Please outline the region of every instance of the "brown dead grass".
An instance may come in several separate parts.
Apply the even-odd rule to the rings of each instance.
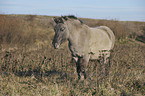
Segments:
[[[38,20],[36,15],[21,16],[17,16],[13,15],[11,16],[5,15],[0,15],[0,43],[3,44],[19,44],[23,45],[30,44],[34,43],[39,40],[42,41],[46,40],[48,38],[49,32],[53,29],[51,29],[47,27],[51,27],[50,22],[49,18],[40,19],[39,21],[39,18]],[[46,23],[43,23],[43,21],[45,20],[49,22]]]
[[[145,95],[145,84],[144,80],[145,76],[145,44],[136,42],[138,41],[127,39],[135,37],[130,37],[131,32],[136,32],[136,30],[140,30],[145,33],[144,27],[140,27],[140,25],[145,26],[141,23],[123,22],[116,21],[94,20],[90,20],[84,22],[90,26],[103,25],[107,25],[114,31],[117,38],[110,62],[110,66],[107,66],[108,72],[109,75],[102,82],[102,79],[98,79],[98,88],[96,91],[96,78],[102,77],[96,74],[96,69],[97,67],[100,71],[102,66],[98,65],[97,61],[90,61],[86,68],[87,73],[89,74],[89,78],[84,81],[78,81],[77,78],[76,67],[74,63],[70,63],[71,59],[71,54],[67,46],[67,43],[62,44],[61,48],[57,50],[54,50],[51,45],[52,38],[54,33],[52,28],[51,21],[50,17],[44,16],[40,16],[32,15],[26,16],[22,15],[20,16],[14,15],[10,16],[6,15],[2,15],[0,18],[2,26],[0,26],[1,49],[0,50],[0,80],[1,84],[0,89],[0,95],[4,96],[7,95],[13,95],[28,96],[32,95],[53,96],[92,96],[116,96],[133,95],[141,96]],[[133,30],[135,25],[138,29],[131,31],[129,30]],[[18,46],[13,46],[16,44]],[[20,36],[21,38],[16,37]]]

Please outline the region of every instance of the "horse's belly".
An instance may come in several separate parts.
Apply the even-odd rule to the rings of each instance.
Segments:
[[[105,46],[93,47],[93,45],[90,49],[90,59],[98,59],[103,56],[111,54],[110,53],[111,46],[107,46],[103,47]],[[97,45],[96,44],[96,46],[97,46]]]
[[[98,59],[99,59],[99,54],[91,54],[90,57],[91,60]]]
[[[110,52],[97,52],[99,53],[91,54],[90,57],[91,60],[97,59],[101,59],[99,58],[105,56],[109,57],[110,56]]]

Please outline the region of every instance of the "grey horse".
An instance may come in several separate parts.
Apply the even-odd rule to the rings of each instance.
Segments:
[[[100,26],[93,28],[90,27],[83,23],[83,21],[72,15],[68,16],[64,16],[57,18],[53,18],[54,23],[54,27],[55,35],[53,39],[52,45],[53,45],[55,49],[59,48],[62,43],[67,40],[69,41],[69,43],[68,45],[70,50],[72,54],[72,57],[76,62],[77,71],[78,75],[78,79],[80,79],[83,75],[85,79],[86,77],[85,66],[89,61],[91,59],[98,59],[101,57],[105,58],[104,59],[104,63],[107,63],[107,58],[110,57],[110,51],[114,46],[115,41],[115,37],[111,29],[105,26]]]

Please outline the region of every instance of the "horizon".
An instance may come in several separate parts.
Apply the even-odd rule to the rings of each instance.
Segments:
[[[143,21],[133,21],[129,20],[131,21],[127,20],[118,20],[114,18],[115,19],[107,19],[95,18],[91,18],[83,17],[79,17],[75,15],[74,15],[75,17],[85,19],[89,19],[102,20],[109,20],[107,21],[111,20],[118,21],[126,22],[124,21],[135,22],[145,22],[145,20]],[[10,16],[14,15],[18,16],[16,15],[21,16],[21,15],[24,16],[22,15],[26,16],[24,15],[29,16],[29,15],[32,16],[30,15],[34,16],[32,15],[36,16],[34,15],[38,16],[42,16],[55,17],[68,16],[70,15],[64,15],[58,16],[48,15],[44,15],[30,14],[1,14],[0,12],[0,15],[10,15]],[[73,14],[69,14],[72,15],[73,15]]]
[[[28,15],[38,15],[55,16],[74,15],[81,18],[100,19],[110,20],[129,21],[139,21],[144,22],[145,20],[145,5],[144,7],[145,1],[143,0],[129,0],[122,2],[122,0],[111,0],[107,1],[103,0],[92,0],[90,3],[90,0],[81,0],[79,1],[75,0],[71,1],[63,0],[59,1],[57,0],[53,1],[47,0],[36,0],[38,1],[32,0],[12,0],[14,1],[7,0],[3,0],[1,1],[0,2],[0,14],[5,14]]]

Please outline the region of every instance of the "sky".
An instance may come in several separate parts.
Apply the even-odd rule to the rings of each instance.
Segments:
[[[0,0],[0,14],[22,14],[41,15],[55,16],[70,15],[75,15],[75,16],[84,18],[103,19],[111,20],[113,19],[121,21],[145,21],[145,0]]]

